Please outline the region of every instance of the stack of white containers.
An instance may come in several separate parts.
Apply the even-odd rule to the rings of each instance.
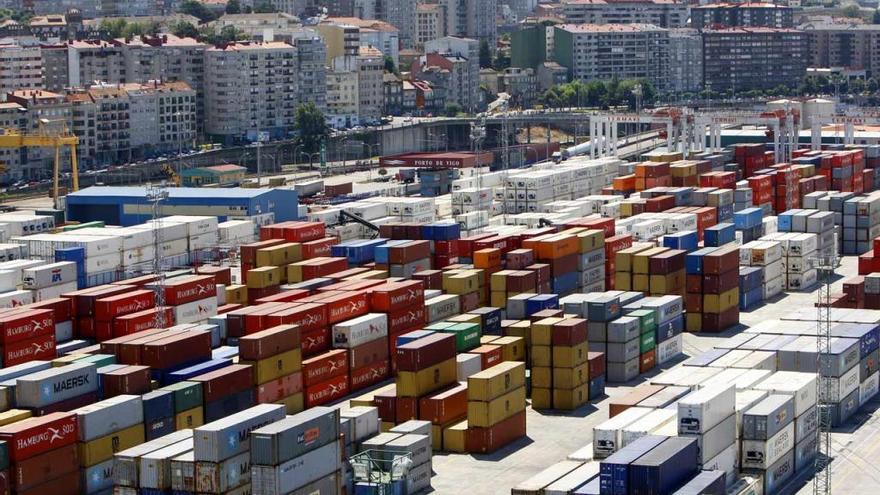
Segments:
[[[795,457],[794,453],[795,435],[795,401],[791,395],[774,394],[768,396],[744,413],[742,427],[742,454],[741,463],[743,471],[759,474],[764,480],[764,493],[775,493],[795,472]]]
[[[21,259],[26,257],[27,253],[23,245],[16,243],[5,243],[0,245],[0,262],[4,262],[8,261]]]
[[[488,224],[490,213],[492,209],[492,200],[493,198],[492,189],[483,187],[485,188],[468,188],[452,192],[451,197],[451,203],[452,213],[456,221],[458,221],[463,231],[468,231],[478,229],[484,227]]]
[[[775,241],[762,241],[758,240],[743,244],[740,248],[740,266],[762,267],[763,299],[767,300],[781,293],[785,284],[782,243]]]
[[[732,385],[714,387],[707,387],[692,393],[678,400],[678,436],[697,438],[698,452],[698,463],[703,470],[721,469],[729,473],[730,468],[731,446],[735,449],[736,441],[736,388]]]
[[[532,212],[543,212],[546,204],[557,201],[574,199],[601,193],[602,188],[610,184],[618,173],[619,159],[601,159],[595,160],[578,158],[558,164],[536,166],[524,172],[509,176],[506,181],[503,197],[504,211],[509,214]]]
[[[0,242],[6,242],[13,237],[29,235],[50,231],[55,227],[54,220],[51,216],[39,215],[29,212],[19,211],[0,214]]]
[[[63,294],[77,290],[77,268],[75,262],[57,262],[24,269],[22,275],[22,289],[32,290],[34,303],[59,297]]]
[[[224,493],[240,487],[245,487],[251,484],[251,468],[250,435],[252,431],[285,418],[285,405],[261,404],[214,422],[196,428],[193,435],[193,455],[195,463],[195,475],[196,493]],[[271,493],[258,490],[255,493]]]
[[[432,426],[429,421],[417,420],[409,420],[390,429],[389,433],[402,435],[397,438],[386,443],[382,449],[387,451],[386,460],[390,464],[398,457],[409,454],[412,463],[407,474],[406,484],[407,488],[406,493],[414,494],[430,488],[432,473]]]
[[[45,265],[45,261],[37,259],[19,259],[0,263],[0,308],[8,308],[15,307],[34,302],[34,293],[30,290],[21,288],[24,276],[24,271],[33,268]]]
[[[220,244],[227,246],[236,246],[249,243],[256,241],[259,237],[257,232],[257,228],[254,222],[250,220],[230,220],[218,224],[218,239]]]
[[[816,455],[818,437],[816,433],[819,419],[817,401],[817,380],[815,375],[804,373],[784,371],[778,371],[757,385],[754,389],[791,397],[793,402],[793,425],[794,465],[796,472],[812,467]]]
[[[797,291],[810,289],[818,280],[818,272],[815,267],[818,244],[818,235],[814,233],[776,233],[764,236],[758,240],[767,241],[776,241],[781,244],[783,255],[782,259],[785,281],[785,289]]]

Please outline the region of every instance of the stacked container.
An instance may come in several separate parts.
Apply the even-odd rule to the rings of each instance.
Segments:
[[[783,254],[782,243],[775,241],[762,240],[747,243],[740,247],[740,267],[751,267],[759,270],[760,274],[759,278],[761,290],[760,294],[753,288],[745,293],[741,290],[740,295],[741,303],[745,303],[746,307],[750,306],[757,301],[770,299],[781,293],[785,285],[785,272],[783,264]],[[749,273],[752,271],[740,269],[741,280],[744,272]]]
[[[589,372],[587,334],[587,321],[579,318],[544,318],[533,323],[531,332],[532,380],[531,394],[533,407],[537,409],[550,409],[573,410],[589,401]]]
[[[72,413],[55,412],[42,417],[26,419],[0,427],[0,440],[4,441],[8,449],[8,457],[13,475],[12,489],[18,494],[38,494],[47,493],[67,495],[80,493],[80,476],[78,454],[76,443],[78,436],[76,415]]]
[[[286,405],[286,411],[291,414],[301,411],[304,407],[304,400],[302,390],[302,365],[299,329],[292,325],[284,325],[251,334],[239,339],[239,363],[252,366],[254,371],[256,403],[280,403]]]
[[[348,366],[351,378],[351,390],[358,390],[383,380],[388,376],[388,354],[389,350],[388,335],[388,315],[384,313],[369,313],[359,317],[339,323],[333,326],[333,347],[346,349],[349,361]]]
[[[15,389],[15,401],[18,408],[31,409],[35,416],[45,415],[51,412],[69,410],[96,402],[98,398],[97,372],[95,364],[87,363],[75,363],[62,367],[46,369],[17,378]]]
[[[433,395],[437,391],[455,384],[457,376],[456,355],[456,337],[449,334],[435,333],[397,347],[397,367],[395,413],[393,418],[382,417],[382,421],[390,421],[396,423],[419,418],[420,399]]]
[[[239,412],[249,408],[254,405],[254,370],[252,366],[238,364],[228,366],[191,378],[191,381],[202,384],[204,420],[209,423]]]
[[[781,371],[775,373],[755,386],[756,390],[766,391],[772,394],[788,396],[792,397],[793,423],[793,431],[794,467],[796,471],[801,472],[812,467],[817,453],[817,444],[818,438],[816,431],[818,427],[819,417],[817,397],[816,375],[807,373]]]
[[[689,268],[688,282],[687,327],[688,331],[708,331],[719,332],[739,322],[739,253],[737,247],[722,247],[715,249],[708,248],[688,254]]]
[[[774,493],[796,472],[794,447],[795,443],[795,398],[790,395],[770,395],[744,413],[742,420],[742,452],[741,465],[744,472],[755,472],[764,478],[764,493]]]
[[[22,270],[22,288],[33,292],[33,302],[38,302],[59,297],[61,294],[78,290],[77,282],[78,276],[76,262],[64,261],[39,266]]]
[[[331,402],[347,394],[349,389],[349,358],[347,349],[335,349],[306,359],[302,363],[305,408],[309,408]]]
[[[735,412],[736,392],[734,385],[721,387],[707,387],[681,398],[678,402],[678,433],[682,436],[696,438],[698,447],[698,463],[704,469],[715,469],[724,466],[724,470],[729,469],[729,462],[724,460],[723,456],[729,456],[729,452],[736,443],[736,416]]]
[[[526,434],[526,398],[525,365],[521,362],[505,362],[489,369],[468,377],[468,393],[466,447],[467,452],[476,453],[491,453]]]
[[[858,196],[843,202],[843,217],[842,246],[841,253],[845,255],[857,255],[871,250],[871,240],[880,235],[880,195],[873,193],[866,196]]]

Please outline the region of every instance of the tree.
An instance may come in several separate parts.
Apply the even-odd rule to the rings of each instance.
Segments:
[[[859,6],[854,4],[843,7],[842,12],[845,17],[856,18],[861,17],[861,12]]]
[[[195,0],[184,0],[179,7],[178,12],[185,14],[191,15],[199,19],[203,23],[209,22],[216,19],[216,14],[203,4]]]
[[[489,45],[488,40],[481,38],[479,48],[479,63],[481,68],[487,68],[491,67],[492,63],[492,58],[491,51]]]
[[[108,38],[119,38],[123,37],[123,33],[127,26],[127,20],[120,18],[113,18],[109,19],[103,19],[98,27]]]
[[[443,110],[444,115],[448,117],[454,117],[463,112],[463,108],[459,104],[452,102],[446,104]]]
[[[874,11],[872,18],[872,23],[875,24],[880,24],[880,9],[878,9]]]
[[[511,58],[509,52],[503,52],[502,50],[498,50],[492,65],[495,70],[500,72],[511,66]]]
[[[226,6],[225,11],[226,14],[241,14],[241,5],[239,0],[229,0]]]
[[[310,153],[317,152],[320,148],[321,144],[329,135],[330,130],[324,115],[312,101],[299,106],[296,111],[295,118],[295,127],[298,132],[297,142],[302,147],[305,152]]]
[[[199,38],[200,34],[197,28],[192,24],[186,21],[178,21],[178,22],[170,26],[170,32],[178,37],[185,38]]]
[[[254,13],[275,13],[278,11],[273,4],[269,2],[264,0],[259,3],[255,4],[254,9]]]
[[[393,59],[390,55],[384,55],[384,70],[389,73],[398,74],[398,72]]]

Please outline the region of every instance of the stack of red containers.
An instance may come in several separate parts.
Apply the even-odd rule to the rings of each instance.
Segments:
[[[744,176],[750,176],[754,175],[755,171],[766,166],[765,159],[765,148],[763,144],[757,143],[752,144],[739,144],[734,147],[734,157],[736,161],[744,171]]]
[[[137,290],[137,287],[129,285],[102,285],[65,294],[61,297],[72,299],[73,314],[75,318],[74,329],[74,335],[81,338],[96,338],[95,309],[95,301],[99,299],[119,295],[133,290]]]
[[[388,356],[390,356],[390,369],[396,372],[396,342],[399,335],[422,328],[425,324],[424,292],[425,288],[424,282],[420,280],[408,280],[410,281],[392,282],[370,288],[370,311],[386,313],[388,328]],[[351,374],[354,381],[355,372]]]
[[[349,361],[347,349],[334,349],[303,361],[303,378],[305,407],[308,408],[334,401],[349,393]]]
[[[77,422],[75,414],[67,412],[56,412],[41,417],[27,419],[0,427],[0,439],[7,442],[13,492],[20,495],[52,494],[57,495],[78,494],[80,486],[80,475],[77,444]]]
[[[114,333],[115,319],[122,316],[147,310],[155,307],[155,292],[151,290],[139,289],[124,293],[96,299],[94,303],[94,318],[95,340],[102,341],[115,337]]]
[[[7,367],[35,360],[50,360],[56,358],[55,324],[52,309],[38,309],[20,308],[4,310],[0,320],[0,343],[2,343],[2,359],[3,366]]]

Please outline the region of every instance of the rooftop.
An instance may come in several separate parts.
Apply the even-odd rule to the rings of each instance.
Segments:
[[[653,24],[634,23],[632,24],[564,24],[556,26],[556,28],[573,33],[629,33],[653,31],[663,31],[663,29]]]
[[[563,6],[568,5],[581,5],[598,4],[602,5],[611,4],[630,4],[634,3],[639,4],[678,4],[680,3],[673,0],[563,0],[560,2]]]
[[[714,28],[705,30],[704,34],[708,33],[715,34],[761,34],[780,33],[805,34],[798,29],[786,28],[756,27],[724,27],[722,28]]]
[[[323,22],[327,24],[338,24],[351,25],[360,28],[371,29],[376,31],[391,32],[397,32],[400,30],[389,23],[379,20],[366,20],[355,17],[329,17]]]
[[[257,189],[231,188],[219,190],[215,189],[175,187],[166,188],[170,198],[210,198],[220,196],[232,198],[256,198],[273,190],[267,189]],[[79,191],[70,193],[68,198],[113,197],[121,197],[144,198],[148,195],[146,187],[134,187],[94,186]]]
[[[744,8],[751,8],[758,9],[762,8],[769,9],[790,9],[791,7],[784,5],[779,5],[771,3],[762,3],[718,3],[701,5],[692,7],[692,9],[716,9],[727,8],[731,9]]]

